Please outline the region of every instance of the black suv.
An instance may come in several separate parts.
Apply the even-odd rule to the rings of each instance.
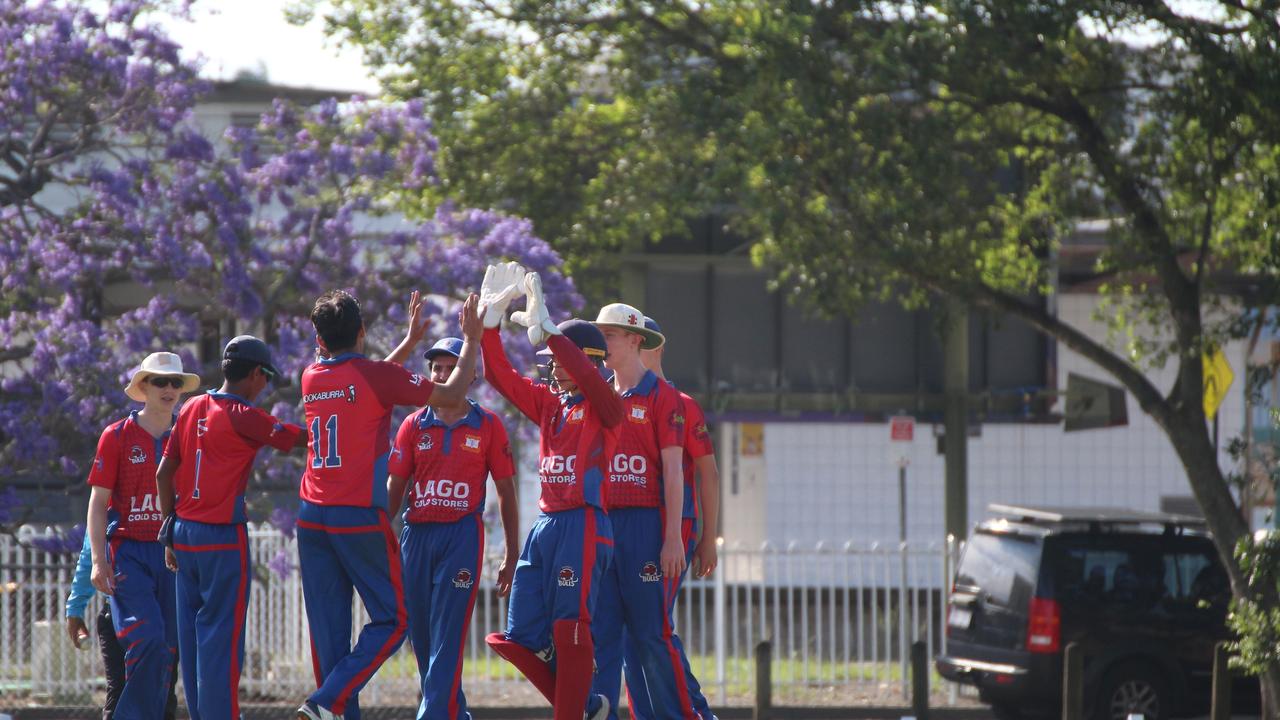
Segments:
[[[1205,711],[1209,704],[1213,646],[1230,635],[1224,624],[1230,592],[1226,574],[1201,520],[1178,515],[1099,508],[1058,509],[993,505],[988,509],[1005,517],[982,522],[968,540],[958,566],[948,608],[946,653],[936,661],[939,672],[950,680],[972,684],[1000,719],[1061,711],[1063,650],[1070,641],[1080,643],[1085,656],[1085,713],[1095,720],[1122,720],[1134,712],[1153,720]],[[1236,688],[1235,698],[1257,697],[1257,683]]]

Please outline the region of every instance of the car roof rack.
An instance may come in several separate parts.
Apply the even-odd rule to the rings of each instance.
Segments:
[[[1110,507],[1057,507],[1031,506],[994,503],[987,506],[989,511],[1015,519],[1020,522],[1035,524],[1084,524],[1096,527],[1107,525],[1162,525],[1168,531],[1182,527],[1204,528],[1206,521],[1202,518],[1188,515]]]

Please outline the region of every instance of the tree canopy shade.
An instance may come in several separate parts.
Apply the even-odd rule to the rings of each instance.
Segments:
[[[418,289],[450,307],[435,306],[432,336],[456,329],[456,304],[478,284],[487,262],[511,258],[541,272],[551,307],[564,312],[582,303],[555,254],[520,217],[443,203],[432,213],[406,220],[394,208],[434,182],[438,144],[422,101],[387,103],[330,100],[306,109],[279,100],[251,127],[233,127],[222,142],[204,138],[192,113],[205,87],[163,34],[147,23],[153,4],[115,0],[87,9],[78,2],[0,1],[0,269],[0,456],[9,477],[56,488],[83,482],[100,430],[131,407],[122,390],[132,368],[152,350],[183,348],[184,362],[216,381],[222,345],[232,334],[214,332],[214,351],[203,368],[191,351],[205,326],[261,334],[272,342],[277,365],[296,381],[273,389],[264,402],[280,418],[299,418],[296,377],[315,352],[309,317],[315,295],[334,287],[350,288],[363,304],[371,353],[388,352],[404,331],[408,291]],[[144,304],[115,313],[110,299],[117,288],[138,288]],[[300,460],[265,463],[266,470],[291,484],[300,476]],[[7,495],[0,523],[20,523],[24,516]]]
[[[1233,0],[1188,4],[1141,0],[870,2],[766,2],[707,0],[698,3],[483,0],[303,0],[303,12],[320,12],[334,35],[363,49],[391,94],[425,101],[449,150],[442,154],[440,191],[483,204],[507,204],[584,267],[605,253],[675,231],[694,216],[723,215],[785,287],[829,313],[850,313],[868,298],[892,296],[916,303],[932,292],[1019,317],[1101,366],[1119,380],[1170,437],[1225,560],[1237,595],[1277,609],[1275,587],[1250,587],[1231,557],[1247,530],[1217,462],[1202,405],[1202,351],[1245,331],[1238,308],[1276,303],[1280,252],[1280,8],[1273,0]],[[1054,293],[1059,252],[1079,220],[1106,221],[1106,247],[1089,269],[1107,300],[1107,321],[1140,339],[1120,353],[1030,301]],[[1178,380],[1167,393],[1148,379],[1147,368],[1174,362]],[[1280,665],[1267,664],[1267,690],[1280,700]]]

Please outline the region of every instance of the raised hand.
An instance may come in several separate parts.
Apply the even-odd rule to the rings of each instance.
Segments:
[[[526,310],[512,313],[512,321],[528,328],[527,333],[531,343],[537,346],[543,344],[549,336],[561,334],[559,330],[550,319],[550,315],[545,306],[544,297],[540,277],[537,272],[529,272],[524,276],[523,283],[524,290],[527,297]]]
[[[483,320],[479,311],[480,305],[480,298],[472,292],[467,298],[459,314],[459,323],[464,340],[479,342],[484,330]]]
[[[479,302],[483,315],[483,327],[488,328],[498,327],[511,301],[523,293],[522,282],[526,270],[517,262],[508,262],[489,265],[482,282]]]
[[[408,325],[406,339],[412,347],[417,345],[426,334],[428,319],[422,317],[423,301],[418,290],[413,290],[408,305]]]

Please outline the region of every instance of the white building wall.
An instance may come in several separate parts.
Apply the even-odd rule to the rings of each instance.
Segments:
[[[775,545],[856,544],[897,543],[899,532],[897,455],[904,450],[908,456],[908,539],[913,545],[944,542],[944,456],[937,454],[933,427],[917,424],[912,443],[890,443],[887,423],[782,422],[764,424],[763,489],[746,484],[741,457],[726,457],[725,475],[739,470],[739,493],[732,494],[732,478],[725,478],[725,541],[755,548],[764,539]],[[1116,506],[1159,511],[1162,497],[1191,495],[1184,471],[1167,437],[1127,392],[1128,427],[1065,433],[1061,424],[986,424],[980,436],[968,438],[969,521],[972,525],[988,516],[987,505],[994,502],[1076,506]],[[1230,470],[1232,461],[1225,450],[1231,438],[1242,434],[1245,409],[1243,387],[1245,345],[1241,341],[1224,349],[1237,377],[1220,411],[1220,464]],[[1106,337],[1105,327],[1090,318],[1099,298],[1091,295],[1069,295],[1060,299],[1059,316],[1095,337]],[[1065,390],[1069,371],[1117,385],[1113,379],[1091,362],[1059,344],[1059,389]],[[1173,382],[1174,367],[1148,372],[1163,393]],[[736,423],[723,424],[721,455],[732,455]],[[1066,401],[1060,400],[1056,408],[1060,413]]]

